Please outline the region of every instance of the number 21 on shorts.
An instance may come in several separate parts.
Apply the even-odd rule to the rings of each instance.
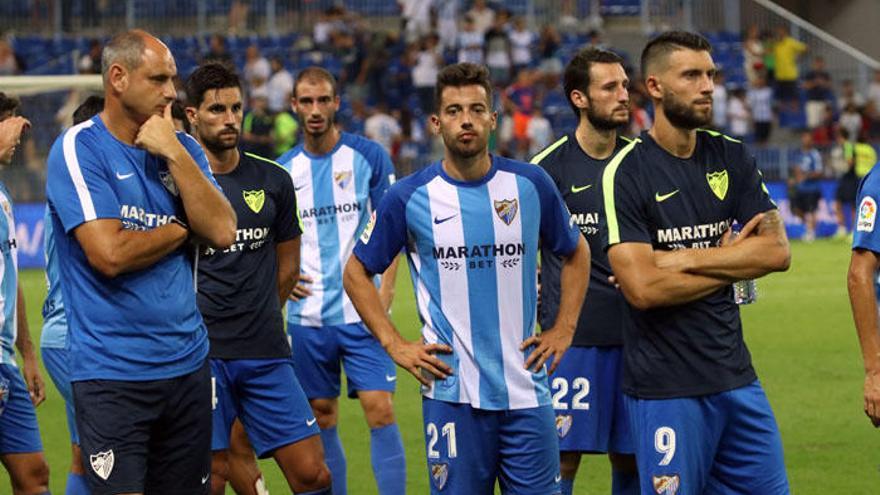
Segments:
[[[428,437],[427,454],[429,459],[440,459],[440,452],[436,449],[440,436],[445,437],[447,448],[447,457],[451,459],[457,457],[457,448],[455,428],[455,422],[450,422],[446,423],[438,430],[436,423],[429,422],[426,427],[427,439]]]
[[[655,431],[654,440],[655,450],[663,456],[659,463],[660,466],[665,466],[669,465],[675,455],[676,447],[676,436],[675,432],[672,428],[665,426],[659,428]]]

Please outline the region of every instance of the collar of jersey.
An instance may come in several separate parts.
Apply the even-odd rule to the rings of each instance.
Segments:
[[[313,154],[307,151],[304,142],[302,144],[302,153],[311,159],[324,159],[330,157],[341,147],[345,140],[344,137],[346,133],[341,131],[339,139],[333,148],[328,152],[324,154],[320,155]]]
[[[486,175],[478,180],[474,181],[460,181],[449,176],[445,171],[442,165],[442,160],[436,162],[435,166],[437,167],[438,173],[444,180],[454,185],[464,187],[476,187],[484,185],[493,178],[497,170],[497,166],[496,157],[490,153],[489,155],[491,163],[490,168]]]

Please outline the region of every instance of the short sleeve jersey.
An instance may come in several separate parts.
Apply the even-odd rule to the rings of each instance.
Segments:
[[[229,173],[214,175],[236,213],[238,222],[235,242],[225,250],[204,249],[200,254],[198,265],[198,305],[208,329],[210,344],[209,357],[223,359],[256,359],[290,357],[290,348],[285,334],[277,286],[277,244],[296,238],[301,232],[296,209],[296,200],[291,178],[283,168],[275,162],[249,153],[241,153],[238,166]]]
[[[41,348],[67,348],[67,325],[60,283],[60,262],[57,250],[53,225],[49,208],[47,207],[44,219],[44,250],[46,265],[47,294],[42,309],[43,324],[40,342]]]
[[[606,167],[602,179],[602,191],[606,216],[603,220],[603,232],[608,250],[621,243],[649,243],[654,250],[696,249],[717,246],[723,234],[734,221],[743,224],[759,213],[775,208],[755,164],[740,142],[715,132],[698,131],[695,151],[689,159],[677,158],[663,149],[645,132],[619,152]],[[756,379],[749,353],[743,340],[739,309],[733,300],[732,287],[726,286],[701,299],[685,304],[642,311],[632,308],[624,330],[624,366],[623,389],[628,394],[647,399],[686,397],[717,393],[745,385]]]
[[[551,180],[541,168],[494,156],[490,170],[480,181],[464,182],[450,178],[438,162],[392,186],[354,250],[354,254],[370,273],[382,273],[402,248],[406,250],[425,342],[449,345],[454,351],[449,355],[439,355],[455,372],[443,380],[436,380],[422,393],[431,399],[468,404],[477,409],[504,410],[538,407],[550,403],[546,371],[535,373],[524,369],[524,362],[531,349],[519,351],[520,344],[534,333],[536,317],[536,271],[539,240],[557,255],[564,256],[573,252],[578,242],[579,232],[570,222],[570,216]]]
[[[857,197],[858,207],[852,245],[852,249],[865,249],[880,254],[880,229],[876,228],[878,208],[878,201],[880,201],[880,174],[875,167],[864,177],[859,186]]]
[[[301,144],[277,159],[290,173],[296,190],[298,208],[303,227],[301,257],[301,272],[313,279],[310,296],[288,303],[287,320],[292,324],[315,327],[356,323],[362,321],[343,288],[342,273],[356,241],[382,196],[394,180],[394,169],[389,155],[378,143],[349,133],[343,133],[334,149],[322,156],[311,155]]]
[[[68,319],[71,381],[100,379],[138,381],[167,379],[194,371],[202,365],[208,352],[207,332],[196,305],[192,259],[183,246],[168,254],[149,267],[107,278],[92,268],[74,234],[78,225],[98,219],[118,219],[124,229],[144,231],[159,227],[185,215],[178,189],[165,160],[117,140],[107,129],[98,115],[71,128],[57,138],[51,149],[48,160],[47,195],[61,268],[62,292]],[[203,150],[193,138],[178,132],[177,137],[209,180],[216,186]]]
[[[17,336],[17,315],[16,311],[18,282],[17,263],[17,242],[11,197],[5,185],[0,182],[0,226],[0,294],[2,298],[0,302],[0,347],[0,364],[16,367],[14,347]]]
[[[602,170],[611,157],[601,160],[594,159],[585,153],[573,133],[561,138],[533,159],[532,163],[539,165],[549,174],[571,213],[571,217],[589,244],[591,252],[591,265],[589,287],[577,324],[572,346],[617,346],[623,343],[622,322],[626,309],[626,302],[620,292],[607,280],[612,274],[599,231],[599,219],[604,213],[600,199],[599,184]],[[560,298],[562,259],[543,247],[541,253],[541,303],[539,307],[539,322],[543,328],[551,328],[555,321],[559,306]],[[615,153],[629,142],[622,138],[617,138]]]

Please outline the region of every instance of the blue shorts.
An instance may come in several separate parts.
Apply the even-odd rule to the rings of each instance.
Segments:
[[[44,366],[57,389],[65,402],[65,409],[69,433],[72,444],[80,444],[75,422],[75,416],[73,402],[73,394],[69,377],[69,365],[68,350],[61,348],[41,348],[41,353]]]
[[[657,400],[637,399],[626,395],[625,403],[637,441],[636,455],[642,493],[675,494],[759,494],[764,495],[789,494],[789,488],[783,458],[781,438],[770,406],[759,382],[755,381],[750,384],[730,391],[699,397]]]
[[[313,327],[288,324],[288,331],[291,341],[295,372],[308,399],[333,398],[340,396],[340,361],[344,366],[347,379],[348,398],[357,398],[357,391],[395,391],[397,377],[395,364],[365,326],[361,323],[333,326]]]
[[[235,417],[240,418],[257,455],[261,458],[270,456],[275,449],[321,433],[310,406],[296,378],[291,358],[278,359],[232,360],[211,359],[213,402],[213,419],[212,450],[225,450],[229,448],[230,430]]]
[[[211,468],[211,385],[209,367],[206,361],[203,366],[191,373],[169,379],[146,381],[91,380],[72,382],[77,425],[80,436],[83,464],[92,495],[124,493],[158,493],[170,495],[196,495],[209,493]]]
[[[554,374],[550,377],[554,410],[556,414],[556,426],[561,451],[633,454],[634,450],[628,419],[623,403],[623,394],[620,388],[621,370],[621,346],[608,347],[571,347],[564,355]]]
[[[500,411],[474,409],[470,405],[440,401],[423,397],[423,410],[429,482],[432,494],[493,494],[497,478],[503,494],[532,495],[552,495],[561,493],[558,441],[554,431],[553,410],[549,405],[535,408]]]
[[[28,390],[20,371],[17,367],[6,364],[0,364],[0,454],[30,453],[43,451],[35,410]]]

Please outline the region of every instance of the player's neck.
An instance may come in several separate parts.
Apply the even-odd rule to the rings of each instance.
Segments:
[[[575,136],[580,147],[589,157],[600,160],[607,158],[612,154],[615,148],[617,134],[616,129],[606,130],[597,129],[584,118],[579,124],[575,132]]]
[[[689,158],[693,155],[696,145],[696,129],[687,129],[674,126],[665,116],[662,111],[658,111],[656,115],[653,127],[649,129],[648,133],[658,145],[674,156],[684,159]]]
[[[113,104],[111,99],[108,99],[104,109],[101,113],[100,117],[105,126],[112,135],[118,140],[130,146],[134,146],[135,140],[142,123],[139,123],[117,103]]]
[[[341,137],[340,131],[333,124],[328,131],[318,136],[314,136],[304,132],[304,149],[309,153],[313,155],[323,155],[327,154],[334,149]]]
[[[491,168],[491,158],[487,150],[475,156],[467,158],[452,155],[447,148],[441,165],[445,173],[451,178],[458,181],[467,182],[478,181],[487,175]]]
[[[213,151],[207,147],[199,140],[200,143],[205,151],[210,167],[212,173],[217,174],[227,174],[231,172],[238,166],[240,159],[240,153],[237,147],[223,150]]]

